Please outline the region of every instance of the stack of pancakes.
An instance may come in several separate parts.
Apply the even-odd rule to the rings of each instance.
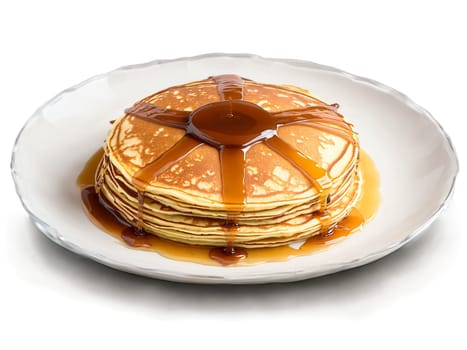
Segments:
[[[358,197],[360,188],[358,168],[359,148],[357,136],[340,114],[329,108],[322,113],[330,113],[330,119],[323,118],[316,124],[293,123],[278,127],[277,136],[304,156],[312,160],[324,170],[330,182],[326,194],[328,202],[323,208],[323,191],[305,175],[301,169],[263,142],[258,142],[245,149],[244,176],[245,203],[240,210],[234,210],[223,201],[223,175],[218,149],[206,143],[183,156],[169,167],[152,178],[141,188],[135,178],[141,170],[161,157],[184,137],[186,133],[183,129],[147,121],[130,114],[125,114],[113,123],[104,145],[105,155],[96,173],[96,183],[101,197],[122,218],[131,225],[152,234],[174,241],[197,245],[220,246],[230,245],[249,248],[280,246],[319,234],[327,233],[350,212]],[[330,106],[312,96],[308,91],[290,86],[262,84],[245,79],[243,89],[243,99],[257,105],[271,113],[316,106]],[[163,90],[140,101],[165,109],[181,111],[192,111],[221,99],[214,79],[207,79]]]

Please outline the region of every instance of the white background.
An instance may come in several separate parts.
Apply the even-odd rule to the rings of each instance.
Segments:
[[[365,2],[361,1],[229,1],[107,1],[52,2],[44,1],[2,2],[0,6],[0,41],[1,165],[0,306],[0,349],[36,348],[63,349],[87,348],[134,349],[171,347],[208,348],[334,348],[385,349],[434,346],[449,349],[466,349],[467,280],[467,254],[462,197],[467,194],[463,169],[467,155],[465,128],[467,91],[467,13],[461,6],[462,1]],[[37,107],[60,91],[89,77],[121,66],[155,59],[197,55],[208,52],[253,53],[268,57],[292,58],[315,61],[380,81],[403,92],[432,113],[451,137],[458,152],[461,168],[454,197],[447,210],[422,237],[384,259],[357,269],[300,283],[256,286],[195,286],[147,279],[115,271],[75,255],[53,244],[33,227],[15,194],[9,170],[10,154],[17,132]]]

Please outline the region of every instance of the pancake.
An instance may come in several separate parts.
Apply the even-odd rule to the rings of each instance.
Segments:
[[[254,248],[284,245],[316,235],[332,233],[333,227],[348,215],[359,196],[360,188],[358,165],[359,153],[358,138],[352,127],[338,111],[338,104],[326,104],[301,88],[283,85],[262,84],[234,75],[223,75],[168,88],[138,101],[113,123],[104,145],[104,156],[96,173],[96,191],[111,210],[138,231],[189,244]]]

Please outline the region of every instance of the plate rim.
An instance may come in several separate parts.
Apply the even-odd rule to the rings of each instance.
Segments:
[[[142,63],[127,65],[91,77],[60,92],[37,108],[20,129],[13,146],[10,164],[10,169],[16,192],[22,205],[37,228],[47,237],[60,246],[72,252],[112,268],[131,273],[148,277],[179,282],[205,284],[255,284],[297,281],[321,276],[358,267],[376,260],[388,255],[413,240],[426,230],[439,216],[446,208],[453,194],[459,171],[459,160],[454,146],[450,137],[433,115],[400,91],[372,79],[356,75],[334,67],[305,60],[284,58],[273,58],[245,53],[221,53],[217,52],[199,55],[167,59],[157,59]],[[147,268],[118,261],[101,254],[84,249],[76,244],[65,239],[58,230],[40,218],[27,203],[20,187],[15,168],[16,160],[16,151],[24,132],[34,120],[38,119],[47,106],[58,101],[64,96],[73,92],[96,80],[103,79],[112,73],[137,69],[179,61],[196,61],[211,58],[234,58],[260,60],[270,62],[285,63],[290,65],[316,69],[327,72],[339,74],[353,81],[369,84],[398,99],[424,116],[436,126],[445,140],[452,155],[455,167],[449,189],[438,207],[427,220],[398,241],[381,249],[355,259],[320,265],[321,269],[317,272],[301,270],[291,276],[288,272],[271,273],[264,275],[221,277],[217,276],[185,274],[180,272],[167,271],[155,268]]]

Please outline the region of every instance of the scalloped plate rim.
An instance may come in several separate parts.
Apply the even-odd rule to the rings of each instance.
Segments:
[[[43,234],[54,242],[68,250],[112,268],[131,273],[148,277],[179,282],[215,284],[221,283],[234,284],[255,284],[277,282],[290,282],[313,278],[361,266],[381,258],[393,252],[406,244],[423,233],[445,209],[453,193],[459,169],[459,162],[455,149],[449,136],[437,120],[426,110],[414,102],[406,95],[386,85],[371,79],[355,75],[334,67],[320,64],[311,61],[283,58],[268,58],[257,55],[244,53],[209,53],[195,56],[170,59],[158,59],[143,63],[128,65],[91,77],[62,91],[40,106],[27,120],[16,137],[12,152],[10,167],[17,195],[33,223]],[[417,111],[437,126],[441,134],[447,142],[455,162],[455,171],[452,175],[451,185],[440,205],[427,220],[405,236],[402,240],[382,249],[352,260],[322,265],[319,271],[312,271],[300,270],[291,275],[290,272],[271,273],[266,275],[258,275],[236,276],[232,277],[202,274],[198,276],[157,269],[149,269],[111,259],[99,253],[86,250],[69,241],[52,226],[40,219],[29,206],[23,195],[16,176],[15,166],[16,160],[16,150],[24,132],[33,121],[40,117],[43,109],[56,102],[64,96],[96,80],[103,79],[113,72],[144,68],[151,66],[180,61],[192,61],[201,60],[208,58],[243,58],[285,63],[294,66],[301,66],[336,73],[344,76],[348,79],[369,84],[397,98]]]

